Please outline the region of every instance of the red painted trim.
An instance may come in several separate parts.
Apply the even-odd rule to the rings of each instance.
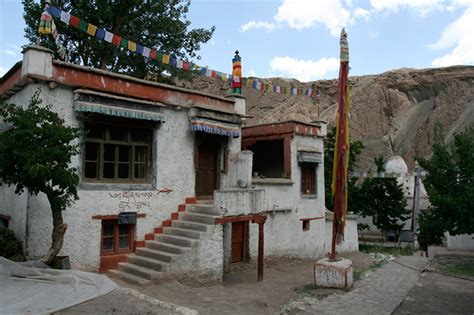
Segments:
[[[322,216],[320,217],[304,218],[299,219],[302,221],[308,221],[313,220],[324,219],[325,217],[326,216]]]
[[[91,89],[108,93],[115,94],[169,104],[180,105],[191,103],[198,104],[203,104],[217,110],[226,110],[232,112],[234,111],[234,102],[214,98],[210,96],[192,93],[192,91],[187,92],[153,84],[153,82],[139,82],[135,79],[123,76],[119,77],[112,75],[97,73],[77,67],[70,67],[56,64],[54,67],[53,76],[59,83],[71,86]]]
[[[182,212],[186,210],[186,204],[182,204],[178,205],[178,212]]]
[[[188,197],[190,198],[186,198],[185,201],[186,204],[196,204],[197,202],[197,201],[196,197]]]
[[[154,228],[154,233],[157,234],[162,234],[163,232],[163,228],[161,227],[158,227]]]
[[[144,240],[142,241],[135,241],[135,248],[141,248],[145,247],[145,242]]]
[[[237,216],[220,218],[216,218],[215,220],[215,224],[222,224],[236,222],[249,221],[253,221],[256,223],[264,223],[267,217],[266,215],[244,215],[240,216]]]
[[[146,234],[145,235],[145,240],[153,240],[155,239],[155,235],[152,233],[148,233]]]
[[[284,139],[283,147],[284,163],[284,168],[285,178],[291,179],[291,138],[288,136],[287,135]]]
[[[118,219],[118,214],[113,214],[115,215],[96,215],[92,216],[92,219],[97,220],[111,220]],[[146,214],[144,213],[138,213],[137,216],[137,218],[145,218],[146,216]]]
[[[20,82],[21,72],[21,66],[19,67],[14,72],[14,73],[8,76],[0,85],[0,95],[2,95],[4,94],[11,89],[17,84]]]
[[[99,271],[100,272],[105,272],[108,270],[117,268],[119,262],[126,262],[127,260],[127,254],[117,254],[119,255],[115,255],[101,256]]]
[[[245,140],[246,137],[252,137],[263,136],[267,137],[273,135],[280,135],[290,133],[303,135],[310,136],[317,136],[320,132],[320,127],[306,124],[298,122],[283,122],[281,123],[275,123],[263,125],[244,127],[242,129],[242,136]]]
[[[162,227],[171,227],[172,220],[165,220],[164,222],[163,220]]]
[[[179,212],[175,212],[171,213],[171,220],[178,220],[179,216]]]

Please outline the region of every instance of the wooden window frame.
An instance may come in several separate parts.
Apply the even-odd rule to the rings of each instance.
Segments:
[[[316,192],[317,169],[317,165],[311,164],[302,164],[301,167],[301,194],[304,196],[315,196],[317,191]],[[308,184],[309,186],[309,193],[308,190]]]
[[[101,221],[101,231],[100,250],[101,256],[115,255],[120,254],[129,253],[133,252],[134,248],[135,235],[136,225],[134,224],[128,224],[129,228],[128,242],[129,246],[128,249],[120,249],[119,244],[119,227],[118,220],[114,219],[107,219]],[[113,250],[103,250],[104,232],[104,223],[113,224]]]
[[[89,125],[102,129],[103,135],[102,139],[88,137],[86,133],[84,137],[82,169],[82,177],[84,182],[99,183],[148,183],[150,180],[150,176],[152,149],[152,141],[153,136],[151,127],[145,127],[132,124],[124,124],[104,123],[97,121],[85,121],[84,126],[85,131]],[[115,150],[114,155],[114,178],[105,178],[103,173],[105,161],[104,159],[105,149],[105,145],[113,145]],[[119,160],[119,146],[125,146],[129,148],[129,165],[128,170],[129,174],[129,178],[118,178],[118,169],[121,162]],[[98,160],[86,160],[86,147],[87,143],[98,144]],[[110,128],[126,128],[126,140],[110,140]],[[86,177],[86,162],[97,162],[96,173],[96,178],[90,178]],[[139,130],[146,132],[146,138],[145,142],[132,141],[132,130]],[[146,150],[144,162],[136,162],[136,149],[144,146]],[[138,164],[144,164],[144,178],[135,178],[135,166]]]

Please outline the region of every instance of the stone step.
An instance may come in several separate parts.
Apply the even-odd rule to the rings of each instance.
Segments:
[[[128,264],[129,263],[157,271],[165,272],[169,271],[169,263],[168,263],[151,258],[143,256],[140,256],[131,254],[127,256],[128,260]]]
[[[219,214],[215,208],[214,204],[196,204],[194,205],[188,205],[187,208],[186,212],[197,213],[213,215],[219,215]]]
[[[157,250],[179,255],[183,254],[183,253],[190,248],[186,247],[176,245],[155,240],[156,241],[148,241],[144,244],[146,244],[146,248],[151,248],[149,249]]]
[[[196,222],[180,220],[173,220],[172,223],[172,227],[180,228],[185,229],[190,229],[198,231],[206,232],[208,227],[211,225],[207,224],[201,223]]]
[[[147,285],[152,283],[151,281],[142,277],[138,276],[125,272],[115,269],[107,271],[114,277],[117,277],[125,281],[133,284],[142,285]]]
[[[137,248],[135,252],[137,256],[140,256],[152,258],[156,260],[168,263],[171,263],[178,255],[163,251],[151,249],[146,247],[144,248]]]
[[[165,243],[183,247],[192,247],[197,241],[198,240],[187,237],[174,235],[164,234],[158,234],[160,235],[155,235],[155,240],[158,241]]]
[[[195,239],[199,239],[201,235],[201,233],[200,232],[195,230],[185,229],[173,227],[164,227],[163,229],[163,233],[166,234],[171,235],[182,236],[191,238]]]
[[[196,200],[196,204],[212,204],[214,203],[214,199],[212,198],[200,198]]]
[[[195,222],[208,224],[210,225],[214,225],[215,220],[216,216],[206,214],[202,214],[186,212],[181,212],[179,216],[179,220],[190,221]]]
[[[133,264],[121,262],[119,263],[118,264],[118,270],[127,273],[153,281],[157,281],[163,278],[164,278],[164,273],[162,272],[143,267]]]

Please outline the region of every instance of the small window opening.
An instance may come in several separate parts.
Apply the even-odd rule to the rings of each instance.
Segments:
[[[284,159],[284,146],[283,139],[278,139],[276,140],[269,140],[259,141],[249,146],[248,149],[254,153],[253,158],[253,169],[252,171],[255,177],[268,178],[285,178]]]
[[[303,231],[306,231],[310,230],[310,220],[303,220],[302,223],[302,227]]]

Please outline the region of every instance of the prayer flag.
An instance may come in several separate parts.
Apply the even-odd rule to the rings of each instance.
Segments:
[[[89,23],[87,29],[87,33],[92,36],[95,36],[96,35],[97,27],[94,25]]]

